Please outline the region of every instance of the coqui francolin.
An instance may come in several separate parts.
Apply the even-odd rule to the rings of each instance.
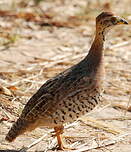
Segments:
[[[25,132],[34,130],[36,127],[45,126],[54,128],[55,134],[57,138],[58,144],[58,149],[63,150],[67,148],[63,144],[61,135],[62,135],[64,127],[63,124],[69,122],[71,123],[81,116],[92,110],[95,106],[101,102],[101,98],[103,90],[103,86],[102,86],[104,79],[104,66],[103,59],[104,57],[103,46],[105,39],[105,35],[108,30],[116,25],[123,24],[128,24],[127,21],[117,16],[110,12],[103,12],[98,16],[96,18],[96,31],[95,38],[89,51],[88,55],[81,61],[77,64],[73,66],[61,73],[44,83],[38,91],[32,96],[23,109],[22,113],[18,119],[13,125],[6,136],[6,140],[11,142],[18,136]]]

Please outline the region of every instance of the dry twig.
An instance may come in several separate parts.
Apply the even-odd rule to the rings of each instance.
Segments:
[[[83,147],[83,145],[79,146],[84,148],[77,148],[79,149],[71,152],[79,152],[77,151],[81,152],[85,152],[93,149],[96,149],[108,146],[112,145],[121,141],[124,140],[123,138],[131,134],[130,132],[130,134],[128,133],[124,134],[122,134],[114,138],[109,140],[105,140],[101,142],[98,143],[100,144],[97,143],[92,146],[85,146],[85,143]]]
[[[88,117],[83,117],[79,119],[81,121],[87,125],[95,128],[101,129],[107,132],[114,134],[119,134],[123,132],[123,131],[115,127],[110,124],[106,124],[104,121],[104,123],[96,120],[92,118]]]

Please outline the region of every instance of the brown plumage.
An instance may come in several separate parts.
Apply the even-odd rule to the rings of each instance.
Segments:
[[[58,142],[59,149],[65,149],[61,140],[61,135],[63,131],[63,124],[67,122],[72,122],[81,116],[93,109],[101,100],[101,94],[103,89],[102,87],[104,75],[104,71],[103,58],[104,58],[103,51],[103,47],[105,32],[111,27],[118,24],[128,24],[125,20],[119,17],[114,16],[113,13],[107,12],[102,12],[96,19],[96,33],[94,41],[90,49],[88,54],[82,61],[63,72],[59,74],[55,77],[49,80],[44,84],[41,87],[31,98],[28,102],[23,110],[21,115],[17,121],[12,127],[6,136],[6,140],[11,142],[18,136],[26,131],[30,131],[40,126],[45,126],[54,127],[56,134]]]

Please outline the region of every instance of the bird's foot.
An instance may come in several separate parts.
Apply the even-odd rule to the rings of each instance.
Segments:
[[[56,149],[60,150],[64,150],[62,151],[66,150],[70,151],[71,150],[75,150],[77,149],[73,147],[69,147],[61,145],[62,146],[60,146]]]

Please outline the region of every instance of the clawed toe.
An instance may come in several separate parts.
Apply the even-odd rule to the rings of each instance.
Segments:
[[[59,150],[64,150],[62,151],[69,150],[76,150],[76,148],[70,147],[63,146],[56,148]]]

